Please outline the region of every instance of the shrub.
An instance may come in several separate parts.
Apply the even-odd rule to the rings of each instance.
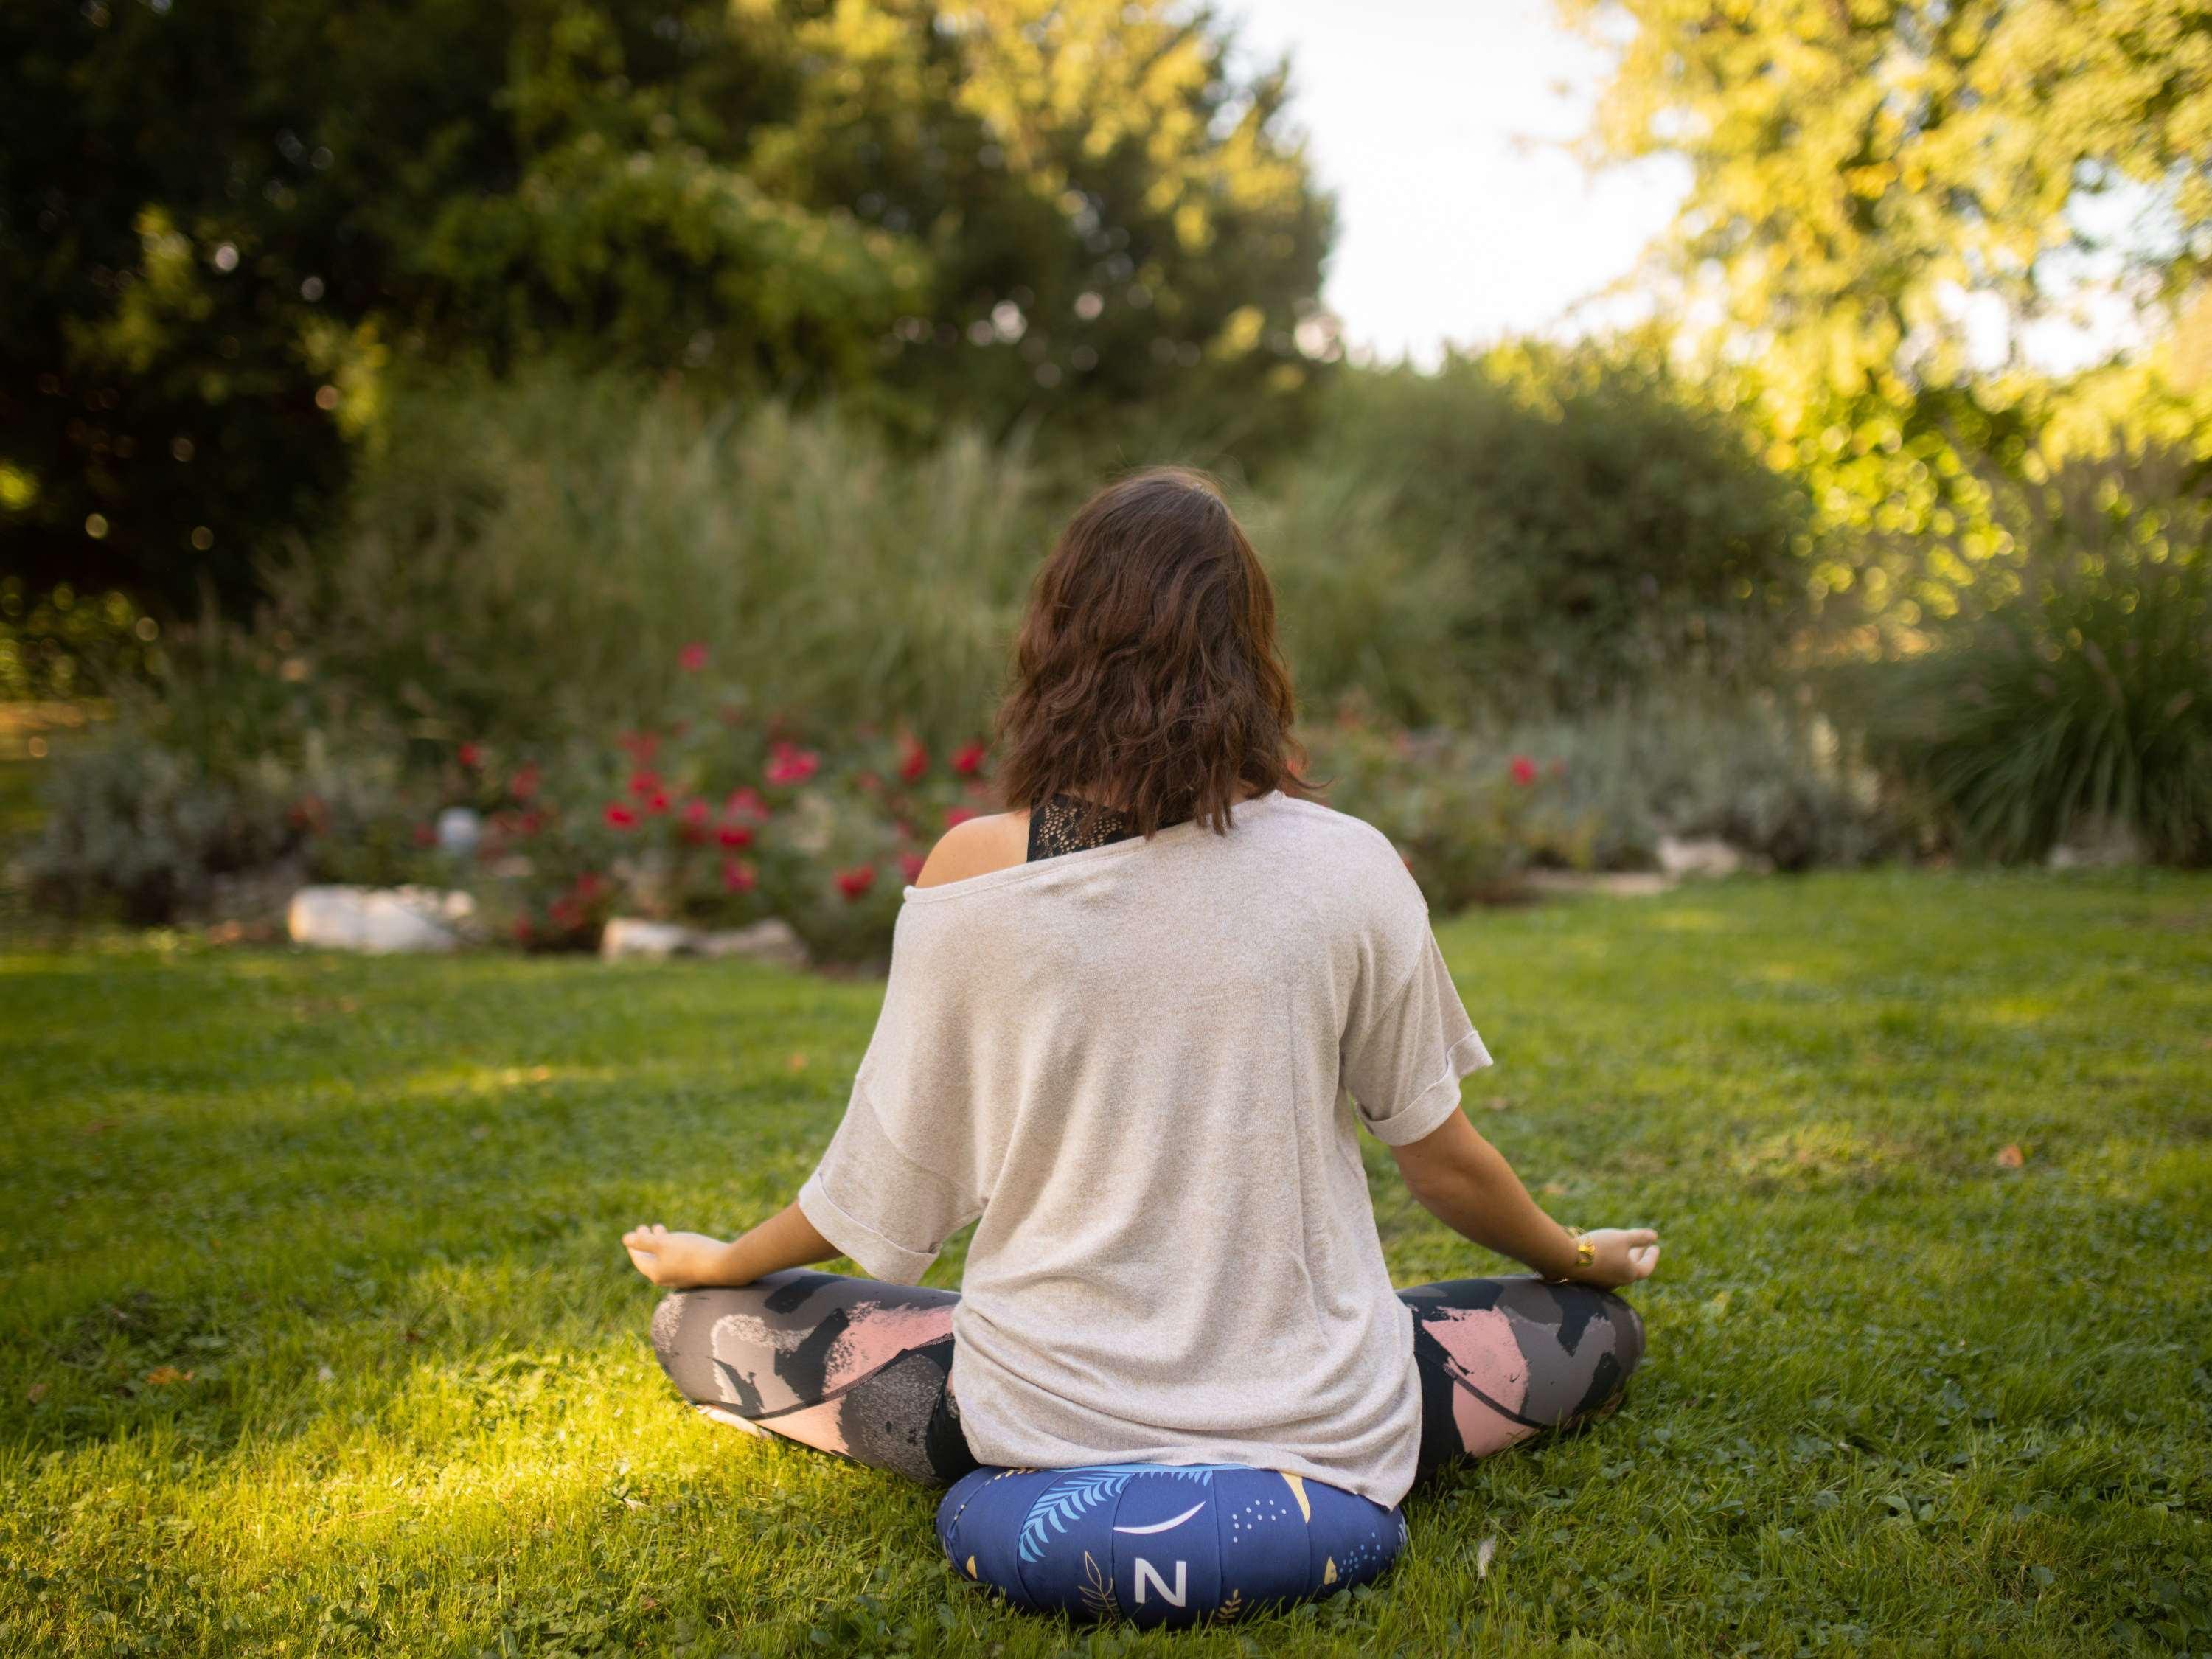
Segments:
[[[1790,714],[1787,702],[1774,697],[1723,698],[1655,695],[1576,718],[1518,722],[1498,729],[1492,741],[1513,751],[1545,756],[1560,769],[1551,795],[1552,808],[1578,837],[1589,864],[1605,869],[1649,868],[1656,863],[1661,838],[1717,837],[1784,871],[1863,862],[1896,847],[1899,838],[1869,774],[1849,763],[1826,721]]]
[[[1461,579],[1441,601],[1456,677],[1472,684],[1484,709],[1500,716],[1602,707],[1623,696],[1687,684],[1739,689],[1771,683],[1785,647],[1810,619],[1803,550],[1809,516],[1801,486],[1765,465],[1744,427],[1677,385],[1662,364],[1587,347],[1566,353],[1523,348],[1451,359],[1433,376],[1406,368],[1346,375],[1334,395],[1333,420],[1306,465],[1347,472],[1389,502],[1382,523],[1413,569],[1454,567]],[[1360,561],[1373,550],[1348,538],[1340,556]]]
[[[47,908],[77,916],[106,915],[138,924],[162,923],[208,896],[214,878],[270,864],[296,842],[272,789],[252,781],[221,778],[190,756],[148,740],[141,732],[125,732],[76,753],[54,770],[46,788],[45,831],[26,853],[22,864],[33,900]]]
[[[1521,876],[1534,863],[1584,862],[1584,837],[1548,805],[1558,780],[1558,767],[1452,733],[1413,734],[1349,712],[1308,735],[1309,776],[1324,787],[1328,805],[1366,821],[1391,838],[1434,911],[1448,912],[1514,896]]]
[[[1880,665],[1850,683],[1872,758],[1958,847],[1971,854],[2000,860],[2037,859],[2068,836],[2116,825],[2133,832],[2154,858],[2191,865],[2212,859],[2212,515],[2200,501],[2173,498],[2154,462],[2081,465],[2066,470],[2028,508],[2024,559],[1984,578],[1969,611],[1929,630],[1929,648],[1917,656]]]
[[[945,741],[971,729],[995,697],[1013,619],[1048,531],[1023,452],[957,434],[932,451],[906,457],[824,412],[798,417],[775,405],[708,413],[676,394],[542,368],[510,383],[416,386],[396,413],[391,448],[366,469],[340,534],[271,572],[276,625],[309,644],[317,674],[389,699],[419,733],[538,746],[627,723],[662,724],[681,691],[680,649],[703,641],[757,711],[786,710],[808,720],[854,726],[896,710],[928,738]]]

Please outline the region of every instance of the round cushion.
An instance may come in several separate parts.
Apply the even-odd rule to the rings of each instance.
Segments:
[[[1239,1465],[1111,1464],[1058,1469],[979,1468],[957,1482],[939,1505],[936,1530],[949,1559],[962,1577],[995,1588],[1018,1607],[1098,1618],[1118,1616],[1147,1626],[1231,1619],[1261,1607],[1326,1595],[1374,1579],[1393,1564],[1405,1540],[1401,1512],[1310,1478]]]

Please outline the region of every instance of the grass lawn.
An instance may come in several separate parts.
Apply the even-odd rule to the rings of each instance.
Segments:
[[[1591,1433],[1450,1473],[1409,1500],[1412,1544],[1393,1577],[1327,1604],[1198,1635],[1142,1637],[1014,1616],[954,1581],[936,1554],[929,1493],[799,1449],[752,1442],[679,1407],[644,1340],[651,1298],[614,1242],[634,1220],[733,1228],[788,1197],[833,1128],[880,990],[733,964],[608,968],[574,960],[364,961],[148,940],[0,955],[6,1243],[0,1265],[0,1649],[11,1653],[1179,1652],[2212,1650],[2212,879],[2158,875],[1972,877],[1889,873],[1765,882],[1468,916],[1441,929],[1464,996],[1500,1065],[1468,1080],[1467,1109],[1565,1219],[1662,1227],[1662,1275],[1640,1293],[1652,1346],[1620,1416]],[[1414,1207],[1370,1146],[1378,1215],[1401,1283],[1496,1268]],[[957,1283],[957,1244],[931,1277]]]

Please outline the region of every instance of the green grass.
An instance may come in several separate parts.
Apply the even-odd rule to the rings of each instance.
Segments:
[[[615,1233],[636,1219],[734,1227],[788,1196],[832,1129],[880,990],[727,964],[620,969],[563,960],[367,961],[203,948],[158,939],[0,957],[7,1241],[0,1265],[0,1649],[20,1653],[966,1652],[1917,1651],[2015,1653],[2212,1648],[2212,879],[1888,874],[1759,883],[1469,916],[1442,929],[1465,997],[1501,1064],[1469,1081],[1468,1109],[1565,1219],[1663,1227],[1662,1276],[1641,1292],[1651,1349],[1620,1417],[1584,1436],[1502,1455],[1416,1491],[1402,1564],[1373,1589],[1221,1632],[1147,1638],[1012,1615],[952,1580],[935,1553],[931,1494],[800,1449],[755,1443],[681,1409],[647,1349],[650,1293],[623,1262]],[[1401,1283],[1492,1267],[1413,1207],[1370,1147],[1382,1231]],[[957,1282],[957,1246],[932,1279]]]

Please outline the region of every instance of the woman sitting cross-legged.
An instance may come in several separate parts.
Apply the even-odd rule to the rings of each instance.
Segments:
[[[1609,1411],[1643,1352],[1639,1319],[1612,1291],[1652,1272],[1660,1248],[1648,1229],[1571,1232],[1547,1216],[1458,1108],[1461,1079],[1486,1064],[1405,864],[1382,833],[1312,799],[1291,737],[1293,707],[1266,574],[1224,500],[1200,475],[1155,469],[1106,487],[1073,518],[1036,579],[1000,725],[1006,812],[963,823],[943,836],[903,899],[883,1008],[838,1131],[794,1202],[732,1242],[641,1225],[623,1238],[637,1270],[671,1294],[653,1317],[655,1351],[678,1389],[715,1416],[931,1482],[951,1483],[984,1465],[1027,1471],[1253,1468],[1280,1472],[1304,1510],[1313,1481],[1394,1507],[1423,1471]],[[1460,1279],[1395,1291],[1379,1243],[1357,1135],[1361,1128],[1388,1146],[1416,1199],[1467,1238],[1528,1264],[1535,1277]],[[976,1221],[959,1293],[915,1285],[946,1237]],[[872,1279],[795,1270],[844,1255]],[[1161,1569],[1139,1559],[1135,1595],[1160,1597]],[[1114,1530],[1149,1536],[1182,1522],[1165,1517]]]

